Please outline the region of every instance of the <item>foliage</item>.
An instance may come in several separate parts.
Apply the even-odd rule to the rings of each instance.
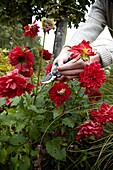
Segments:
[[[9,56],[9,51],[6,49],[2,50],[1,48],[0,51],[0,76],[4,75],[8,72],[14,69],[10,63],[9,64],[8,54]]]
[[[9,1],[7,0],[3,1],[3,0],[0,1],[0,21],[10,24],[16,25],[18,23],[22,23],[20,24],[25,25],[32,22],[31,19],[34,14],[37,18],[37,20],[42,18],[45,17],[49,17],[53,18],[57,21],[58,20],[63,20],[65,16],[67,19],[68,17],[68,21],[70,28],[72,23],[76,26],[78,26],[79,22],[83,20],[84,20],[84,14],[87,10],[87,6],[91,6],[89,5],[95,1],[93,0],[73,0],[69,1],[63,0],[58,1],[54,0],[50,1],[51,0],[44,0],[40,1],[32,0],[22,1],[24,0],[20,0],[14,1],[16,0],[11,0],[9,4]],[[12,11],[13,8],[13,13]]]
[[[52,61],[44,61],[41,55],[38,62],[39,64],[37,69],[31,77],[29,81],[35,85],[35,87],[30,95],[26,92],[21,96],[16,96],[10,99],[10,103],[7,103],[5,97],[0,97],[0,168],[3,170],[34,170],[38,168],[46,170],[50,169],[54,170],[59,169],[67,169],[65,170],[75,169],[79,170],[83,168],[85,170],[99,170],[104,169],[108,170],[113,168],[112,161],[112,149],[113,147],[112,142],[113,138],[112,137],[113,123],[106,124],[104,127],[105,132],[101,138],[97,139],[92,136],[88,139],[84,137],[77,141],[75,138],[77,131],[73,129],[78,126],[84,122],[89,119],[90,114],[90,110],[97,109],[103,102],[108,103],[111,105],[113,104],[112,99],[112,88],[113,84],[112,79],[112,69],[106,68],[107,78],[106,82],[101,86],[100,90],[103,95],[99,101],[92,102],[84,92],[85,89],[80,87],[80,83],[77,78],[73,81],[65,82],[71,90],[71,94],[69,100],[61,104],[59,108],[56,108],[54,102],[50,100],[48,91],[54,86],[54,82],[45,85],[40,82],[45,75],[44,72],[44,65]]]

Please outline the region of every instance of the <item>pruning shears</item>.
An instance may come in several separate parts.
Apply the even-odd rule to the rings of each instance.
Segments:
[[[60,78],[62,75],[58,72],[58,68],[57,70],[58,65],[55,65],[52,69],[50,73],[48,73],[42,81],[43,84],[47,84],[54,81],[56,78]]]
[[[54,81],[56,78],[60,78],[62,75],[59,73],[57,67],[58,69],[58,64],[57,64],[53,67],[52,68],[52,69],[50,73],[48,73],[42,81],[43,84],[47,84]],[[68,61],[67,59],[66,63],[70,61],[72,59],[68,58]]]

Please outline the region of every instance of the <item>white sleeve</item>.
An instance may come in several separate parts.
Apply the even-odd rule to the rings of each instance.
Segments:
[[[84,39],[84,40],[89,41],[92,43],[94,41],[95,41],[98,36],[103,30],[106,24],[105,7],[105,0],[96,0],[96,1],[92,6],[92,7],[88,16],[88,18],[85,23],[80,26],[77,30],[75,28],[75,32],[68,42],[66,42],[64,46],[71,46],[75,45],[79,43]]]

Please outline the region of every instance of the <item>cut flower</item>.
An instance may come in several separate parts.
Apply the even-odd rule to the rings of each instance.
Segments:
[[[90,55],[91,56],[94,56],[96,54],[92,51],[92,47],[90,46],[90,42],[88,41],[83,40],[82,42],[77,45],[71,47],[68,51],[72,52],[70,56],[71,59],[75,59],[74,58],[78,60],[80,58],[84,60],[85,61],[89,60]]]
[[[62,82],[58,82],[60,83],[55,83],[51,89],[49,91],[49,96],[51,100],[55,103],[57,108],[59,108],[62,103],[69,100],[69,99],[71,92],[71,91],[68,85]]]

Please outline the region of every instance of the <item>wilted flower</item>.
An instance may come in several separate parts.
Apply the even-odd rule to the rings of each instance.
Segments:
[[[59,108],[62,103],[69,100],[69,99],[71,92],[71,91],[68,85],[62,82],[58,82],[60,83],[55,83],[51,88],[49,91],[49,96],[51,100],[55,103],[57,108]]]
[[[92,51],[92,47],[90,46],[90,42],[88,41],[83,40],[82,42],[77,45],[71,47],[68,51],[72,52],[72,54],[70,56],[71,59],[75,59],[73,58],[79,59],[80,58],[84,60],[85,61],[87,61],[88,60],[90,56],[94,56],[96,54]]]
[[[48,50],[42,49],[40,50],[39,51],[39,55],[43,57],[43,59],[48,60],[50,60],[52,57],[52,55]]]
[[[18,70],[15,70],[13,71],[8,75],[0,77],[0,97],[5,97],[12,98],[16,96],[21,96],[25,91],[29,93],[31,93],[31,92],[34,87],[34,85],[28,82],[28,78],[24,78],[22,77],[18,74]]]
[[[91,116],[95,122],[100,122],[98,123],[105,124],[111,122],[113,122],[113,106],[111,106],[108,104],[103,103],[99,108],[98,110],[92,110],[90,111],[91,115]]]
[[[34,64],[34,57],[33,55],[27,47],[23,47],[17,46],[15,48],[11,50],[8,57],[9,57],[9,61],[11,65],[15,67],[15,69],[18,69],[20,74],[21,74],[28,77],[32,75],[33,74],[33,70],[32,67]]]
[[[40,28],[37,24],[35,19],[35,21],[33,23],[26,26],[24,26],[25,31],[24,36],[31,36],[29,37],[33,38],[38,35],[39,29]]]
[[[50,64],[49,64],[45,67],[46,75],[51,72],[52,66],[51,62]]]
[[[85,87],[87,92],[87,90],[90,91],[95,91],[99,89],[104,82],[106,77],[105,73],[104,75],[104,69],[103,71],[100,67],[100,64],[98,62],[94,62],[94,63],[89,64],[91,65],[86,65],[83,72],[80,73],[79,82],[81,82],[81,87]]]
[[[54,29],[54,20],[49,18],[42,18],[42,27],[44,31],[44,32],[48,32],[52,29]]]
[[[92,135],[93,136],[96,138],[102,137],[101,136],[103,133],[103,129],[101,124],[97,122],[94,122],[90,120],[85,122],[83,123],[85,124],[82,124],[79,126],[75,128],[75,130],[80,129],[76,137],[76,140],[78,140],[82,137],[85,136],[89,139]]]

